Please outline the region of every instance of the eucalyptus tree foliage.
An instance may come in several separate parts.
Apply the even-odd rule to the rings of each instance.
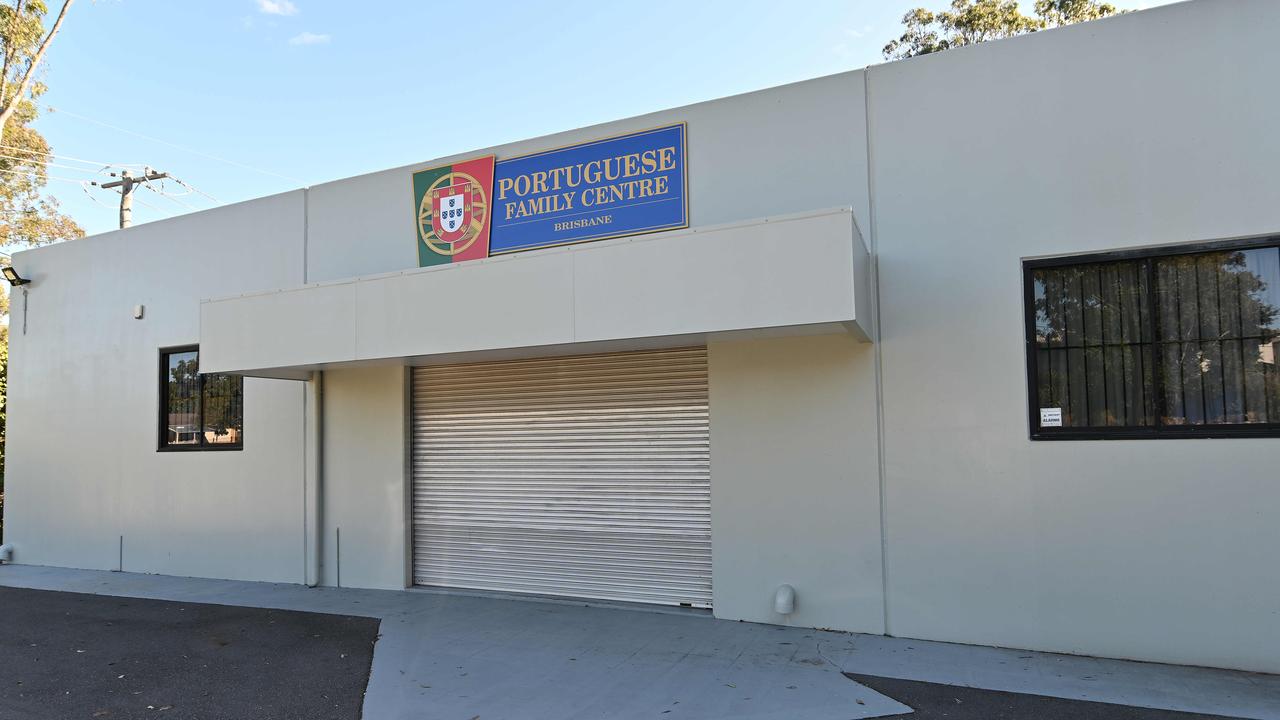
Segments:
[[[1115,5],[1097,0],[1035,0],[1033,15],[1024,15],[1017,0],[952,0],[949,10],[933,11],[917,7],[903,16],[904,33],[884,46],[883,53],[887,60],[902,59],[950,49],[1105,17],[1119,12]]]
[[[48,8],[44,0],[11,0],[0,4],[0,245],[34,246],[83,236],[83,230],[70,218],[60,212],[57,201],[43,192],[48,179],[47,165],[52,151],[43,136],[30,126],[39,113],[38,101],[47,88],[40,79],[43,59],[74,0],[66,0],[50,28],[45,25]]]
[[[12,0],[0,3],[0,246],[32,246],[84,236],[83,230],[70,218],[60,212],[56,199],[44,195],[43,190],[48,181],[47,168],[52,152],[44,137],[30,126],[39,113],[37,101],[47,88],[40,78],[43,59],[74,1],[66,0],[50,27],[45,26],[48,7],[43,0]],[[7,403],[8,325],[0,325],[0,538],[3,534],[4,467]],[[9,296],[0,296],[0,318],[8,314]]]

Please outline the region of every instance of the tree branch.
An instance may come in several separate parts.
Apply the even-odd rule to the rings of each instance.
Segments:
[[[4,52],[3,67],[0,71],[0,104],[4,103],[7,93],[9,82],[9,67],[16,53],[15,44],[13,40],[18,28],[18,20],[20,19],[24,0],[16,0],[10,20],[10,27],[5,30],[6,44]]]
[[[41,43],[33,57],[15,93],[10,97],[4,99],[3,110],[0,110],[0,137],[2,137],[7,123],[28,91],[33,80],[36,70],[54,37],[58,33],[68,11],[74,0],[66,0],[53,26]]]

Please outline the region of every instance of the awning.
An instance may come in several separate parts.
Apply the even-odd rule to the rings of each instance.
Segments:
[[[723,337],[849,332],[863,340],[870,339],[869,259],[850,208],[839,209],[579,245],[204,301],[201,305],[201,371],[302,379],[315,369],[385,363],[419,365],[477,359],[496,359],[687,345]]]

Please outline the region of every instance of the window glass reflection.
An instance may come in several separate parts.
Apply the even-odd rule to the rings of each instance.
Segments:
[[[1061,408],[1062,428],[1242,425],[1280,423],[1280,248],[1268,247],[1036,269],[1032,272],[1034,310],[1036,395],[1040,408]]]

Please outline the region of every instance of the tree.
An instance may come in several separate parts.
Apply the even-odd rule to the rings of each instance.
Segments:
[[[42,0],[12,0],[12,3],[0,3],[0,245],[32,246],[84,236],[83,230],[70,218],[60,213],[57,201],[42,194],[47,178],[46,166],[51,149],[43,137],[29,125],[38,115],[37,101],[47,88],[38,78],[44,56],[61,27],[74,0],[66,0],[51,28],[46,32],[44,24],[48,6]]]
[[[1062,407],[1065,426],[1152,425],[1163,400],[1162,424],[1264,423],[1280,420],[1280,376],[1272,348],[1280,339],[1280,288],[1268,286],[1265,269],[1275,248],[1213,252],[1039,269],[1033,272],[1037,392],[1040,408]]]
[[[900,37],[889,42],[882,50],[886,59],[901,59],[1018,35],[1105,17],[1120,12],[1111,3],[1094,0],[1036,0],[1032,16],[1023,15],[1017,0],[952,0],[950,10],[934,12],[923,8],[916,8],[905,14],[902,20],[905,30]]]
[[[14,0],[0,4],[0,245],[34,246],[83,236],[83,230],[70,218],[60,213],[56,199],[43,196],[42,191],[48,179],[46,169],[51,150],[44,137],[29,125],[38,115],[37,99],[47,90],[38,78],[44,56],[61,27],[74,0],[66,0],[51,27],[46,31],[44,22],[48,9],[43,0]],[[0,325],[0,538],[3,538],[4,454],[7,377],[8,327]],[[0,297],[0,318],[8,314],[8,296]]]

